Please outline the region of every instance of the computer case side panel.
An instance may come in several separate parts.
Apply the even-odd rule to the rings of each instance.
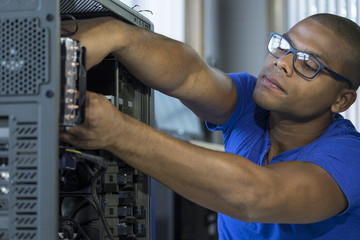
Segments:
[[[0,239],[14,239],[41,240],[56,239],[58,224],[58,150],[59,70],[60,62],[59,47],[59,9],[57,1],[39,0],[1,0],[0,5],[0,190]]]

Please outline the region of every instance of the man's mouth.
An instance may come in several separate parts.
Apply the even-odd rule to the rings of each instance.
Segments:
[[[284,92],[285,92],[284,90],[278,81],[269,74],[267,74],[263,76],[263,81],[264,85],[265,85],[270,88],[273,89],[278,90]]]

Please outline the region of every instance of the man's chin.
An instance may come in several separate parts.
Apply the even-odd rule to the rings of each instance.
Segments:
[[[266,110],[270,110],[272,108],[269,105],[268,97],[266,97],[266,95],[261,87],[260,88],[258,83],[257,83],[252,96],[255,103],[262,108]]]

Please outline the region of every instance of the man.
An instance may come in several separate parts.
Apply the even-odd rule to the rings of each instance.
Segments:
[[[207,208],[219,212],[218,225],[220,239],[360,239],[360,136],[349,121],[342,118],[338,113],[347,110],[355,100],[360,78],[360,69],[357,62],[360,54],[360,31],[357,25],[343,18],[327,14],[318,14],[310,17],[298,23],[284,35],[272,33],[268,46],[269,54],[257,79],[245,73],[229,75],[210,67],[188,46],[162,36],[108,18],[80,21],[79,31],[75,36],[88,50],[87,69],[98,63],[111,52],[139,79],[149,86],[179,99],[202,119],[206,120],[209,130],[223,130],[226,153],[208,150],[177,140],[145,125],[117,111],[103,96],[88,92],[87,105],[87,118],[85,124],[62,134],[61,138],[81,148],[92,149],[107,149],[132,166],[160,181],[181,195]],[[98,45],[103,42],[106,35],[106,44]]]

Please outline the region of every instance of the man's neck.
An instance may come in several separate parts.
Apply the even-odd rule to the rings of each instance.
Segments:
[[[332,120],[331,114],[322,116],[318,118],[309,121],[303,122],[305,121],[299,122],[283,118],[283,117],[276,113],[271,112],[269,119],[269,134],[271,141],[271,148],[269,154],[269,159],[271,160],[273,156],[280,154],[282,152],[286,151],[306,145],[314,141],[320,137],[325,131],[330,124]]]

